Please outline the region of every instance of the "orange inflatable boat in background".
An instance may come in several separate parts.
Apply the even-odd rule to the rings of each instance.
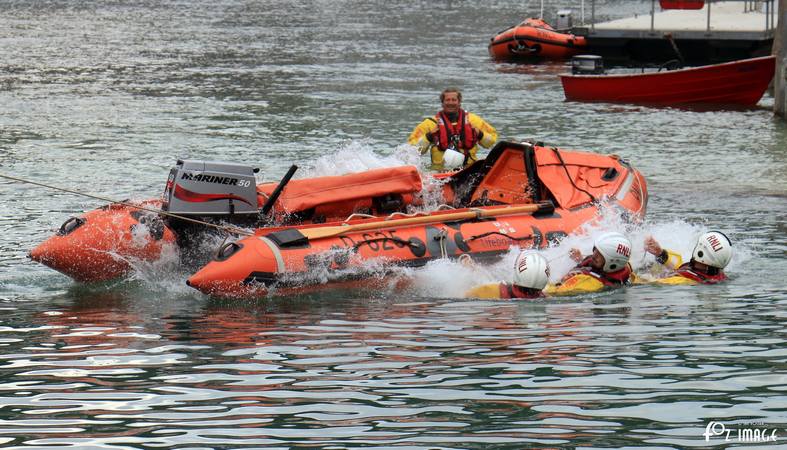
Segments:
[[[406,217],[400,213],[385,217],[361,218],[340,222],[258,229],[253,236],[225,244],[219,251],[216,258],[188,279],[189,285],[207,294],[225,297],[257,297],[272,293],[281,294],[298,293],[385,273],[385,267],[402,266],[421,266],[434,259],[458,257],[468,253],[478,260],[498,258],[513,246],[524,248],[542,248],[557,241],[595,218],[604,205],[619,209],[626,217],[639,218],[645,214],[647,192],[645,178],[627,163],[615,157],[533,145],[501,142],[486,157],[461,171],[444,177],[443,193],[446,203],[456,208]]]
[[[494,59],[500,61],[526,60],[538,58],[549,59],[567,59],[581,52],[587,45],[585,37],[556,31],[542,19],[534,18],[528,18],[521,23],[502,31],[492,38],[488,48],[490,56]]]

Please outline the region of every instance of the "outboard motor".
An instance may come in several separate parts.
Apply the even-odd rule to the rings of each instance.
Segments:
[[[258,210],[255,174],[259,169],[237,164],[196,160],[178,160],[176,166],[171,169],[164,193],[163,211],[182,216],[219,217],[230,220],[236,217],[254,215],[256,219]]]
[[[244,226],[254,226],[260,219],[255,176],[259,169],[237,164],[196,160],[178,160],[176,165],[171,169],[165,189],[162,210],[177,216],[212,223],[229,223]],[[168,226],[176,233],[179,247],[187,252],[201,245],[212,245],[206,237],[216,232],[212,227],[166,215],[165,220]],[[196,251],[186,259],[191,259],[205,252]]]
[[[577,75],[596,75],[604,73],[604,66],[602,57],[597,55],[577,55],[572,58],[572,74]]]
[[[568,9],[569,10],[558,10],[557,15],[556,30],[570,30],[573,26],[572,14],[572,10]]]

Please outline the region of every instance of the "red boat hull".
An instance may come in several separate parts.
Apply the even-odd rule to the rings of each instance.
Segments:
[[[619,75],[581,75],[563,74],[561,78],[566,98],[571,101],[627,103],[653,105],[708,104],[724,105],[755,106],[767,88],[774,74],[775,68],[775,57],[769,56],[713,65],[668,71]]]

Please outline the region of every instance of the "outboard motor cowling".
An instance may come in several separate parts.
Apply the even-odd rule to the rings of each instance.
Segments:
[[[577,55],[572,58],[572,74],[577,75],[595,75],[604,73],[604,66],[602,57],[597,55]]]
[[[164,193],[163,210],[181,216],[237,216],[258,215],[258,207],[255,174],[259,169],[237,164],[196,160],[178,160],[176,166],[171,169]]]

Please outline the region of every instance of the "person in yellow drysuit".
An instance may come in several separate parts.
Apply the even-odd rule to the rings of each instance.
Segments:
[[[447,88],[441,93],[440,97],[442,108],[435,116],[424,119],[413,131],[408,138],[408,143],[419,148],[422,154],[430,151],[431,160],[433,169],[440,170],[446,168],[444,162],[444,155],[448,149],[453,149],[464,156],[463,165],[461,161],[456,166],[467,166],[476,161],[478,145],[488,148],[494,145],[498,137],[495,128],[475,114],[466,111],[461,108],[462,94],[457,88]]]
[[[468,298],[497,299],[531,299],[544,297],[543,289],[547,285],[549,277],[548,262],[545,257],[535,251],[523,251],[517,257],[514,264],[514,275],[513,284],[504,282],[480,285],[472,289],[464,295]]]
[[[632,282],[634,275],[628,262],[631,254],[631,243],[623,234],[615,232],[609,232],[598,237],[595,242],[592,255],[583,258],[577,249],[572,249],[571,256],[580,263],[566,275],[562,279],[560,283],[548,286],[544,292],[548,295],[573,295],[600,291],[606,289],[621,287]]]
[[[683,265],[681,255],[662,248],[653,237],[648,237],[645,242],[645,250],[656,256],[656,261],[671,271],[666,276],[656,279],[655,283],[676,285],[713,284],[726,280],[727,277],[723,270],[728,264],[732,257],[732,244],[728,237],[719,231],[710,231],[700,236],[693,251],[691,260]]]

